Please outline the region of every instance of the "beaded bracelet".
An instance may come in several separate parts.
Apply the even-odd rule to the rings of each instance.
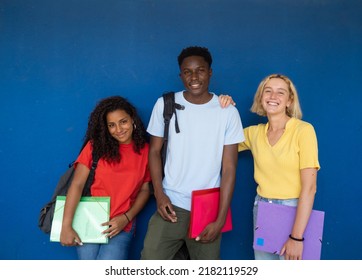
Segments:
[[[290,233],[289,238],[295,241],[302,242],[305,240],[304,237],[300,239],[293,237]]]
[[[125,212],[124,214],[127,219],[129,223],[130,222],[131,222],[129,218]]]

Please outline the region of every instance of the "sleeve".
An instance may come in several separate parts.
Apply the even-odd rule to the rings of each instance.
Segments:
[[[90,169],[91,169],[92,161],[92,146],[90,142],[88,142],[79,155],[76,161],[75,162],[75,168],[77,167],[78,163],[80,163],[86,166]]]
[[[161,96],[156,102],[153,108],[147,130],[148,133],[153,136],[163,137],[164,131],[164,127],[163,112],[164,104],[163,99]]]
[[[230,113],[228,125],[226,133],[225,141],[224,145],[229,145],[238,143],[244,141],[244,135],[243,128],[240,116],[238,110],[234,107],[230,107]]]
[[[238,144],[238,151],[241,152],[246,150],[250,150],[250,127],[248,127],[244,129],[244,133],[245,139],[244,141]]]
[[[149,166],[147,165],[144,178],[143,181],[143,183],[149,182],[151,181],[151,177],[150,173]]]
[[[151,177],[149,167],[148,158],[149,148],[149,144],[146,144],[145,149],[145,157],[144,157],[146,162],[145,166],[145,170],[143,179],[143,183],[149,182],[151,181]]]
[[[299,144],[300,167],[300,169],[309,168],[315,168],[320,169],[320,167],[318,159],[318,147],[316,134],[314,129],[312,125],[308,124],[304,126],[301,132],[298,140]]]

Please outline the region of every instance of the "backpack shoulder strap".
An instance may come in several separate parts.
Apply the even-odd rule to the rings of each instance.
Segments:
[[[173,114],[175,114],[175,127],[176,133],[180,133],[180,131],[177,118],[176,109],[180,110],[184,110],[184,106],[183,106],[179,104],[175,103],[175,93],[173,92],[168,92],[163,94],[164,106],[163,114],[165,127],[164,125],[164,133],[163,137],[164,139],[164,143],[162,149],[162,156],[163,166],[165,165],[166,157],[166,153],[169,134],[169,129],[170,121],[172,117]]]
[[[90,195],[90,188],[94,180],[95,174],[95,170],[97,166],[99,160],[94,151],[93,149],[92,156],[92,164],[90,172],[87,179],[86,183],[84,187],[83,194],[86,195]]]
[[[173,92],[168,92],[164,94],[163,95],[164,105],[164,109],[163,114],[165,126],[164,135],[164,139],[167,140],[168,138],[169,128],[170,118],[171,120],[173,114],[175,114],[175,127],[176,133],[180,133],[179,125],[178,125],[176,109],[180,110],[184,110],[184,106],[183,106],[179,104],[175,103],[175,93]]]
[[[167,141],[168,139],[169,129],[170,119],[171,119],[174,112],[174,105],[175,101],[174,92],[170,92],[163,94],[164,106],[163,114],[164,120],[164,125],[165,123],[164,130],[164,140]]]

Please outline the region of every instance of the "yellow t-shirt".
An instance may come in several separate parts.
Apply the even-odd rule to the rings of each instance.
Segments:
[[[301,183],[300,170],[306,168],[313,168],[320,169],[318,158],[318,148],[316,135],[313,126],[308,123],[292,117],[287,123],[283,134],[275,145],[271,146],[268,141],[267,132],[269,124],[261,124],[244,128],[245,141],[239,144],[238,151],[251,150],[254,160],[254,179],[258,185],[257,192],[260,196],[267,198],[282,199],[298,198],[301,190]]]

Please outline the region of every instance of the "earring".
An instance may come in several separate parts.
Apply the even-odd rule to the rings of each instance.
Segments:
[[[134,129],[135,131],[137,127],[135,123],[133,123]]]

